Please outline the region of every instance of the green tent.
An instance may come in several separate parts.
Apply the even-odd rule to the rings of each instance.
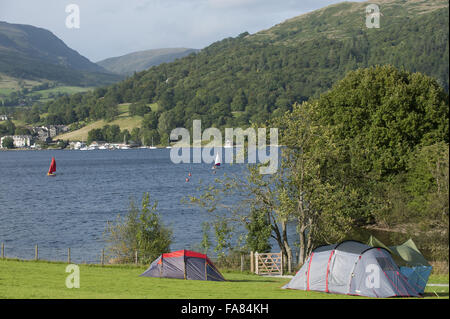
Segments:
[[[369,236],[368,245],[374,247],[380,247],[389,251],[396,262],[400,267],[401,273],[407,277],[408,281],[419,293],[423,294],[428,278],[431,273],[432,267],[421,253],[411,238],[409,239],[401,245],[393,246],[386,246],[374,236]]]
[[[400,265],[404,265],[412,267],[415,266],[431,266],[421,253],[415,244],[412,239],[408,239],[405,243],[397,246],[386,246],[379,240],[375,236],[370,236],[368,243],[369,246],[376,247],[380,247],[385,249],[389,251]]]

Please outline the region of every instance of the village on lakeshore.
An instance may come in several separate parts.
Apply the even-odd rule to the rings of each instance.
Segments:
[[[89,150],[103,150],[126,149],[141,147],[142,148],[157,148],[155,147],[150,147],[140,146],[140,144],[132,141],[121,143],[109,143],[101,141],[94,141],[89,144],[83,141],[77,141],[65,142],[55,137],[60,134],[66,133],[70,131],[69,126],[63,125],[51,125],[47,126],[43,126],[27,127],[32,134],[22,135],[5,135],[0,138],[0,149],[4,150],[8,148],[4,147],[3,148],[4,140],[8,138],[12,140],[12,148],[18,150],[39,150],[48,147],[54,149]],[[10,119],[7,115],[0,115],[0,121],[6,121]]]
[[[79,150],[83,151],[90,150],[124,150],[137,148],[144,149],[156,149],[160,147],[152,145],[147,147],[138,141],[125,140],[121,143],[112,143],[104,141],[93,141],[89,143],[85,141],[66,141],[58,138],[58,135],[70,132],[70,127],[66,125],[51,125],[43,126],[27,126],[28,131],[32,134],[16,135],[5,135],[0,137],[0,150],[14,149],[15,150],[30,150],[53,149],[58,149]],[[226,140],[224,144],[224,148],[238,147],[229,140]],[[10,120],[12,119],[6,115],[0,115],[0,123]],[[9,138],[12,144],[8,147],[4,146],[4,141]],[[174,139],[168,142],[176,142]],[[166,148],[170,148],[170,146],[166,146]]]

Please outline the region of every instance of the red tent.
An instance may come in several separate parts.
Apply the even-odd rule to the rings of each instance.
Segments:
[[[187,250],[180,250],[169,253],[165,253],[152,262],[148,269],[142,274],[139,276],[148,277],[173,278],[191,280],[198,280],[221,281],[225,280],[218,270],[205,254]]]

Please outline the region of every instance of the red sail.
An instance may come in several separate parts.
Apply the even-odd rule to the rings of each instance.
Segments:
[[[48,174],[53,174],[56,170],[56,164],[55,159],[56,158],[52,157],[52,161],[49,169]]]

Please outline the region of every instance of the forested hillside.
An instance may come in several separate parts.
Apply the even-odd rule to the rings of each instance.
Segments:
[[[376,65],[391,64],[398,68],[414,72],[421,72],[434,78],[448,92],[448,27],[448,2],[440,0],[426,1],[407,1],[395,0],[381,2],[380,7],[382,13],[380,29],[368,29],[365,25],[365,8],[368,3],[340,3],[290,20],[252,35],[245,32],[234,38],[228,38],[211,45],[195,55],[191,55],[171,63],[161,65],[139,73],[115,85],[86,94],[77,94],[48,103],[43,111],[50,113],[47,119],[50,124],[61,123],[65,124],[86,119],[112,119],[117,113],[117,105],[121,103],[138,102],[143,104],[158,103],[157,112],[148,110],[146,129],[165,139],[172,128],[179,126],[190,128],[194,119],[201,119],[203,127],[215,126],[220,127],[245,126],[251,123],[260,123],[280,115],[289,110],[294,102],[301,102],[324,92],[351,70]]]

